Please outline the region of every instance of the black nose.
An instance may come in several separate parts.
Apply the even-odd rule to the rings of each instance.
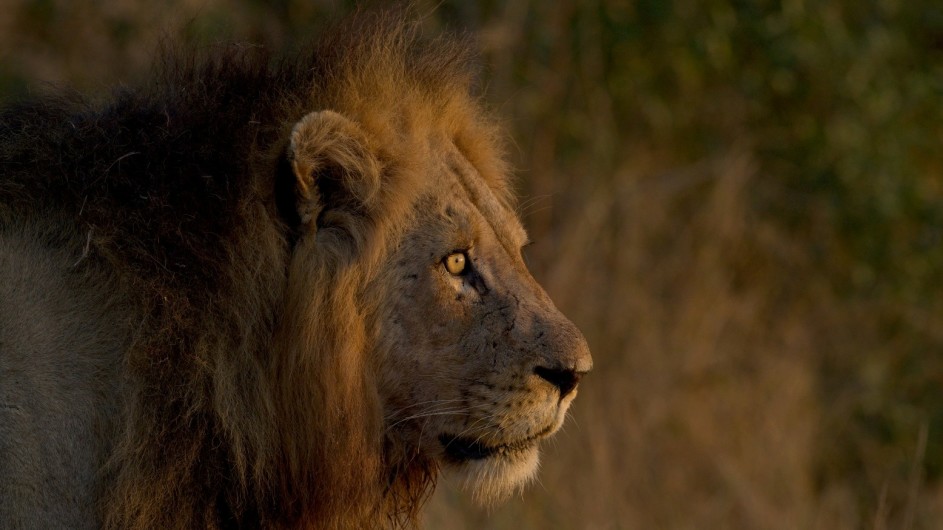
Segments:
[[[552,384],[559,389],[561,398],[567,396],[577,385],[583,373],[570,369],[553,369],[540,366],[534,367],[534,373]]]

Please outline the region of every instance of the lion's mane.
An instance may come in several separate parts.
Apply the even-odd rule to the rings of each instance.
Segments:
[[[409,454],[387,441],[370,361],[368,325],[371,302],[360,297],[388,243],[392,227],[402,222],[417,177],[409,172],[427,153],[429,135],[449,135],[499,195],[510,201],[495,130],[472,95],[466,44],[452,40],[422,40],[414,27],[383,16],[367,16],[329,33],[297,57],[279,60],[252,46],[165,55],[154,77],[139,88],[126,88],[99,102],[67,94],[39,97],[6,109],[0,117],[0,159],[5,177],[0,183],[0,224],[29,223],[81,250],[74,267],[118,284],[114,297],[127,299],[133,308],[121,373],[122,408],[112,427],[116,441],[105,468],[102,516],[108,528],[168,528],[271,527],[366,528],[411,523],[435,476],[434,466],[420,454]],[[334,109],[360,122],[383,169],[367,191],[375,214],[357,223],[319,228],[331,232],[304,260],[295,256],[301,234],[292,177],[284,154],[292,125],[310,110]]]

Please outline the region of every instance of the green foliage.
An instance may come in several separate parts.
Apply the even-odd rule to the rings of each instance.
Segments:
[[[518,110],[520,123],[549,121],[556,134],[552,165],[574,175],[592,166],[593,172],[618,178],[613,169],[627,164],[624,147],[666,153],[676,167],[701,160],[737,145],[749,145],[762,177],[750,191],[750,207],[757,217],[777,224],[805,253],[806,271],[825,283],[839,310],[856,314],[844,346],[818,354],[821,391],[830,418],[819,471],[825,481],[852,481],[865,503],[875,504],[882,485],[903,486],[909,478],[920,425],[930,428],[923,469],[930,480],[939,480],[943,455],[943,303],[943,52],[943,8],[934,2],[832,0],[827,2],[667,1],[600,1],[565,3],[562,30],[550,9],[532,5],[520,40],[514,43],[513,84],[520,100],[533,106]],[[790,294],[811,304],[810,315],[815,315],[815,290]],[[562,72],[556,86],[544,76],[548,71]]]

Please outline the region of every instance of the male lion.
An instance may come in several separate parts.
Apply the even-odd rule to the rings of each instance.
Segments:
[[[473,493],[484,502],[502,498],[526,482],[537,467],[537,443],[558,429],[592,358],[583,338],[529,275],[520,253],[527,239],[514,211],[496,129],[470,94],[464,46],[443,39],[424,43],[408,25],[373,17],[332,32],[296,61],[274,60],[243,50],[165,60],[156,79],[135,89],[121,89],[105,104],[62,95],[37,98],[9,107],[0,117],[0,528],[366,528],[411,525],[440,468],[463,472]]]

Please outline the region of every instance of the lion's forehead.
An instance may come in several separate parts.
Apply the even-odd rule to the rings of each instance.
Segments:
[[[442,195],[446,208],[452,208],[461,203],[477,211],[488,224],[506,250],[513,255],[528,238],[527,234],[520,221],[509,205],[500,200],[499,196],[481,176],[477,169],[473,166],[460,150],[449,144],[444,150],[439,169],[440,183],[444,183],[451,192]]]

